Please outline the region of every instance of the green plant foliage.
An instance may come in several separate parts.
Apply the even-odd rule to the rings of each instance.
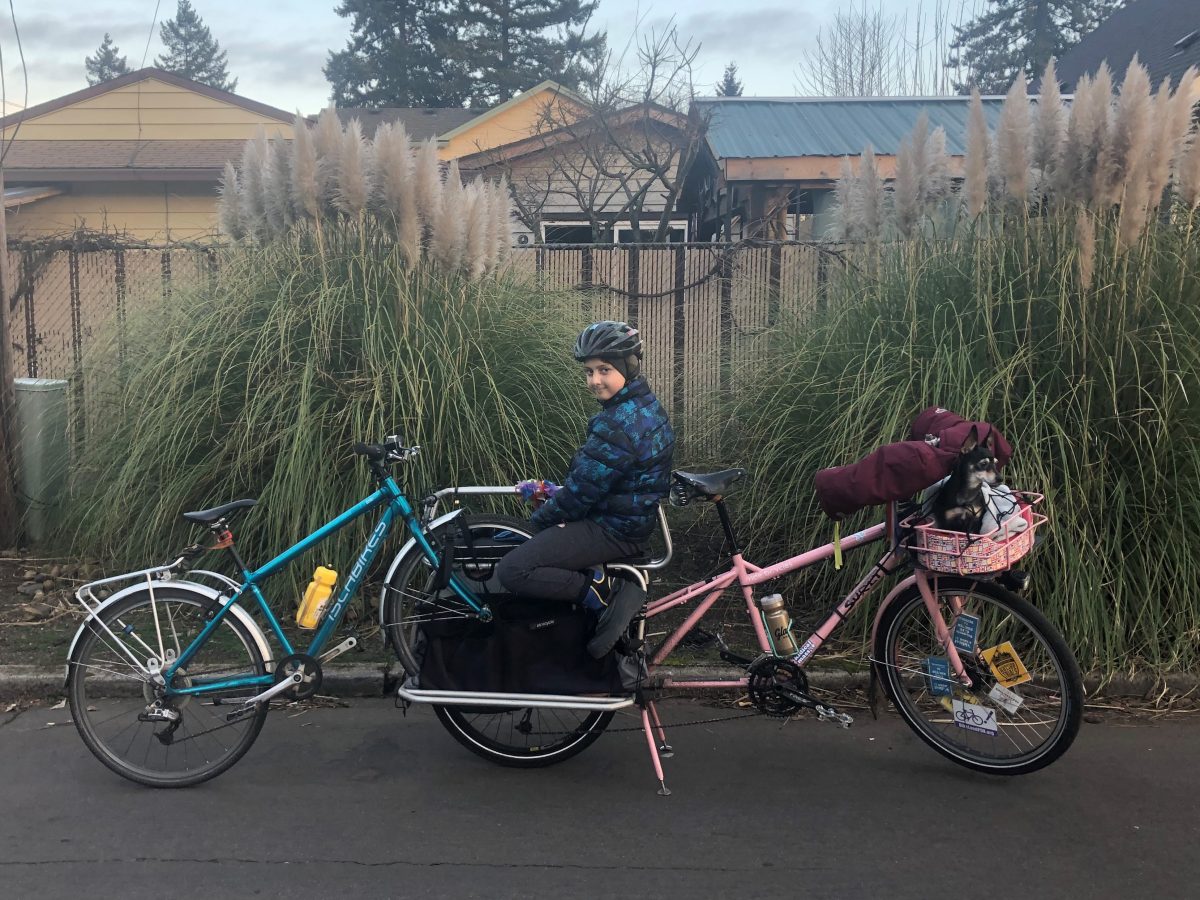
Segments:
[[[756,477],[740,506],[755,539],[751,559],[831,540],[832,524],[818,511],[811,484],[818,468],[852,462],[884,443],[903,439],[914,414],[934,404],[998,425],[1016,448],[1003,480],[1016,488],[1044,492],[1050,521],[1046,542],[1029,559],[1034,578],[1032,599],[1060,625],[1086,671],[1194,669],[1200,664],[1200,565],[1195,549],[1200,526],[1200,382],[1200,253],[1189,223],[1153,226],[1129,252],[1117,253],[1116,222],[1105,220],[1097,230],[1091,288],[1082,287],[1076,232],[1067,213],[1047,219],[1012,217],[992,230],[951,242],[923,242],[856,249],[844,276],[830,283],[827,311],[780,332],[767,357],[756,362],[757,379],[732,402],[730,440]],[[850,555],[841,574],[824,565],[800,589],[825,598],[846,590],[861,575],[871,549]],[[842,526],[845,533],[881,517],[877,508]]]
[[[108,400],[101,416],[91,421],[75,480],[71,522],[64,537],[76,552],[130,565],[163,559],[197,534],[178,514],[251,495],[259,505],[236,519],[238,544],[253,566],[270,558],[375,490],[367,466],[350,452],[355,441],[378,441],[398,430],[408,443],[424,448],[417,461],[396,471],[414,501],[438,487],[456,484],[512,484],[524,477],[561,474],[582,433],[590,402],[568,351],[580,325],[578,302],[568,295],[551,295],[506,275],[471,281],[408,268],[394,244],[374,231],[345,224],[318,232],[303,226],[269,245],[240,245],[225,256],[213,283],[176,297],[170,305],[131,323],[125,366],[115,367],[100,394]],[[317,560],[348,567],[374,521],[370,515],[323,545]]]

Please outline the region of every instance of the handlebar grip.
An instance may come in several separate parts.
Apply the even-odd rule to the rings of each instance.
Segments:
[[[357,442],[352,446],[352,451],[357,455],[365,456],[373,460],[381,460],[385,457],[385,452],[384,448],[378,445],[368,444],[361,442]]]

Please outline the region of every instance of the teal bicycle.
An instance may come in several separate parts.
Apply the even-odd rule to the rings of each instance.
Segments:
[[[451,565],[451,554],[441,552],[442,535],[452,528],[518,542],[530,536],[528,523],[502,516],[455,524],[463,509],[433,519],[436,496],[416,510],[392,475],[390,465],[412,461],[421,448],[405,447],[395,435],[381,444],[356,444],[353,451],[366,459],[379,489],[258,569],[251,570],[237,550],[229,522],[236,513],[255,505],[255,500],[239,500],[210,509],[184,513],[183,519],[209,529],[216,542],[187,547],[170,563],[91,582],[75,593],[89,614],[68,650],[67,694],[75,724],[85,744],[108,768],[133,781],[155,787],[185,787],[208,780],[228,769],[248,751],[262,729],[272,699],[307,699],[319,691],[324,664],[358,644],[353,635],[330,647],[347,607],[399,519],[412,536],[389,567],[384,593],[405,592],[415,570],[426,572],[422,595],[431,587],[453,598],[457,607],[485,624],[493,613]],[[305,650],[294,648],[266,601],[260,585],[302,554],[362,516],[381,511],[379,520]],[[557,740],[537,746],[533,755],[581,749],[597,737],[595,709],[583,709],[580,721]],[[215,549],[226,551],[239,577],[189,567],[200,555]],[[474,729],[458,709],[438,709],[439,718],[455,735]],[[250,610],[255,607],[274,639],[274,646]],[[102,600],[97,593],[103,589],[116,591]]]

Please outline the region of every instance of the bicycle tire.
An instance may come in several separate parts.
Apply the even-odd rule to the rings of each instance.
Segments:
[[[438,705],[434,710],[440,722],[458,742],[475,754],[501,766],[516,768],[542,768],[565,761],[581,752],[597,740],[614,717],[613,711],[596,711],[522,708],[497,710],[443,706]],[[527,722],[531,730],[522,744],[520,722]],[[570,719],[581,716],[578,724],[570,725]],[[554,738],[549,743],[541,742],[538,738]]]
[[[1075,659],[1056,629],[1031,603],[995,584],[958,577],[938,577],[930,582],[946,623],[953,628],[952,598],[960,598],[961,612],[980,616],[974,652],[960,654],[974,687],[966,689],[954,682],[947,697],[932,694],[933,680],[925,668],[927,659],[945,654],[933,631],[926,607],[916,584],[894,598],[879,622],[874,645],[875,670],[897,712],[922,741],[947,758],[969,769],[999,775],[1018,775],[1036,771],[1054,762],[1070,747],[1079,730],[1083,708],[1082,679]],[[1009,641],[1032,679],[1012,688],[1022,697],[1022,705],[1012,714],[988,695],[1000,681],[980,653]],[[956,724],[955,699],[995,712],[995,734]]]
[[[255,694],[262,688],[236,688],[225,692],[180,698],[169,705],[180,713],[179,725],[171,729],[169,722],[138,721],[156,697],[153,683],[125,655],[98,621],[90,620],[68,662],[68,699],[76,727],[87,748],[108,768],[127,779],[150,787],[175,788],[192,786],[218,776],[246,754],[262,729],[269,708],[266,703],[231,723],[224,713],[235,709],[235,699]],[[147,644],[153,656],[160,627],[178,656],[200,632],[212,603],[208,597],[180,587],[166,585],[154,587],[159,627],[155,625],[149,590],[138,592],[102,611],[98,618],[129,647]],[[265,662],[249,630],[232,615],[226,615],[182,673],[185,684],[199,676],[224,678],[266,674]]]
[[[519,707],[497,708],[434,705],[434,710],[440,722],[461,745],[491,762],[508,767],[529,768],[548,766],[569,759],[597,740],[612,718],[612,712]],[[474,620],[473,612],[447,589],[433,594],[428,590],[436,572],[418,548],[413,547],[400,562],[385,589],[384,617],[388,638],[407,674],[418,675],[420,666],[419,626],[433,622],[444,625],[459,619],[465,623]],[[466,528],[475,547],[516,538],[527,540],[533,533],[529,523],[512,517],[482,514],[464,517],[443,527],[450,531],[436,536],[440,542]],[[486,565],[472,571],[467,560],[457,559],[453,570],[464,584],[491,580]]]
[[[394,573],[384,586],[383,623],[386,636],[406,673],[413,676],[418,675],[420,666],[419,632],[420,626],[434,622],[441,624],[475,620],[474,611],[448,588],[433,592],[431,586],[436,573],[419,548],[413,545],[395,567]],[[474,541],[491,539],[509,533],[523,541],[532,536],[533,531],[528,521],[500,515],[467,515],[445,525],[432,535],[435,546],[458,534],[461,527],[465,527]],[[454,572],[461,582],[469,586],[480,579],[471,576],[487,573],[468,573],[460,560],[455,560]]]

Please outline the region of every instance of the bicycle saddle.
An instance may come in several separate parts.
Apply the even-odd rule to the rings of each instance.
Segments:
[[[709,497],[726,494],[731,486],[746,474],[746,470],[739,468],[734,468],[707,474],[690,473],[681,471],[676,471],[672,473],[674,480],[697,490]]]
[[[180,515],[183,519],[200,524],[210,524],[238,510],[255,506],[256,499],[243,499],[234,501],[207,510],[185,512]]]

